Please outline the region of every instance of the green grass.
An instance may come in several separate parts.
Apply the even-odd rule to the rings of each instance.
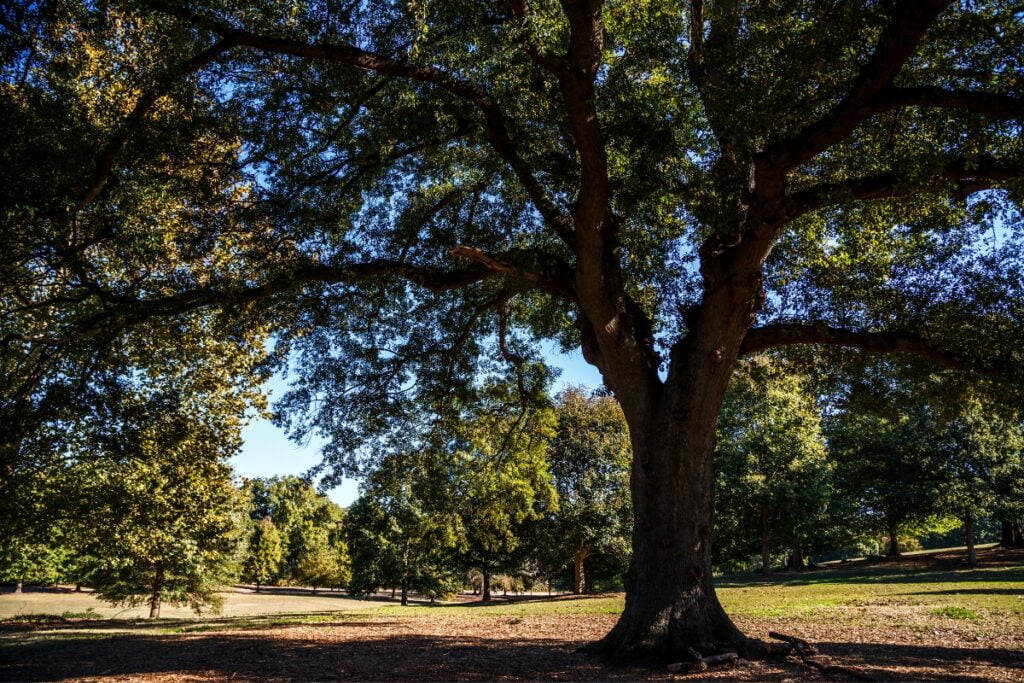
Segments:
[[[979,618],[981,613],[1024,620],[1024,567],[944,571],[902,571],[891,566],[849,570],[837,570],[769,580],[739,580],[734,577],[720,582],[718,593],[727,611],[732,615],[758,618],[797,617],[814,620],[855,619],[854,609],[876,607],[902,608],[907,614],[918,608],[931,608],[931,613],[952,616],[960,610],[974,614]]]
[[[947,623],[952,620],[1024,630],[1024,564],[973,569],[939,569],[885,563],[779,575],[765,579],[752,575],[725,576],[717,580],[718,594],[727,612],[734,617],[760,619],[785,619],[824,623],[868,624],[880,620],[904,624]],[[276,613],[150,621],[139,619],[106,618],[91,625],[82,623],[103,617],[93,610],[65,612],[59,616],[33,613],[0,621],[82,628],[158,633],[200,633],[225,630],[283,628],[305,624],[353,623],[362,620],[387,618],[506,617],[516,624],[543,615],[618,614],[624,606],[621,594],[579,598],[529,599],[492,602],[401,606],[391,603],[360,603],[353,609],[322,611],[298,611],[285,595],[275,600]]]
[[[982,617],[975,611],[965,608],[957,606],[948,606],[942,608],[931,610],[930,614],[937,616],[942,616],[959,620],[980,620]]]
[[[351,617],[381,616],[422,617],[458,616],[483,617],[503,616],[516,617],[527,617],[536,615],[563,614],[616,614],[622,611],[623,600],[619,595],[612,597],[589,597],[580,599],[562,598],[549,600],[543,599],[502,602],[486,604],[475,602],[456,604],[414,605],[404,607],[397,605],[391,605],[363,610],[354,610],[343,613]]]

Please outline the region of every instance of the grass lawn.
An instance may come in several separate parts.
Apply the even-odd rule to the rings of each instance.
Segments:
[[[9,618],[0,623],[0,680],[32,680],[113,676],[119,679],[209,680],[234,677],[281,680],[331,679],[418,680],[680,678],[662,669],[605,666],[574,651],[577,647],[608,632],[622,607],[622,595],[405,607],[295,591],[265,596],[229,596],[227,615],[207,619],[102,620]],[[854,563],[764,579],[750,575],[725,577],[718,583],[722,603],[747,635],[764,638],[773,629],[813,641],[836,663],[875,679],[1024,681],[1024,553],[985,550],[978,570],[963,567],[959,553],[918,554],[900,562]],[[740,680],[829,678],[782,657],[709,673],[711,677]],[[67,594],[47,593],[32,609],[57,615],[68,610]],[[0,610],[10,597],[0,595]]]

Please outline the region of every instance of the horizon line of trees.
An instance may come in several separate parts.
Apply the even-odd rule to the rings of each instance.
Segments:
[[[233,481],[225,450],[200,453],[196,427],[183,416],[170,414],[141,430],[137,454],[75,462],[62,477],[42,478],[36,502],[64,494],[63,509],[27,535],[6,534],[0,542],[0,581],[89,585],[106,601],[127,605],[148,604],[154,618],[165,602],[217,609],[219,587],[239,579],[255,586],[300,585],[364,595],[390,589],[406,605],[412,593],[435,601],[467,589],[490,601],[495,589],[514,592],[552,586],[578,593],[621,588],[628,563],[632,519],[628,491],[631,450],[620,408],[608,394],[569,387],[551,401],[511,407],[514,390],[496,390],[493,408],[452,422],[421,447],[388,455],[365,475],[359,497],[345,510],[298,476]],[[733,382],[718,425],[717,519],[713,543],[717,571],[800,569],[809,561],[881,554],[896,556],[925,540],[965,543],[969,565],[976,564],[975,544],[998,539],[1005,546],[1021,546],[1020,526],[1024,508],[1024,430],[1019,417],[966,393],[952,401],[922,393],[912,382],[892,377],[872,388],[849,386],[839,394],[824,396],[814,378],[776,357],[762,357],[744,363]]]

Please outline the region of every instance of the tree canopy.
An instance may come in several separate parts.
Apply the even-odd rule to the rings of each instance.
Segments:
[[[289,364],[296,387],[279,408],[297,437],[318,431],[329,438],[325,463],[335,471],[365,469],[385,454],[415,449],[434,423],[468,408],[500,376],[529,396],[543,376],[535,341],[546,338],[581,350],[621,405],[632,439],[633,556],[625,615],[599,649],[624,658],[653,647],[667,656],[746,642],[718,604],[710,578],[716,418],[738,359],[775,347],[810,344],[855,349],[972,373],[971,381],[1009,393],[1021,370],[1021,118],[1024,111],[1020,9],[1005,0],[896,2],[591,0],[421,3],[120,0],[97,4],[55,1],[4,6],[0,50],[3,112],[0,313],[1,413],[9,428],[0,457],[5,486],[33,453],[51,452],[63,425],[86,421],[102,410],[111,385],[135,381],[151,359],[124,339],[146,339],[194,364],[218,364],[243,395],[273,361]]]

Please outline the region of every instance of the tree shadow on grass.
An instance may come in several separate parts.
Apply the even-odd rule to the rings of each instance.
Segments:
[[[822,653],[830,656],[845,667],[854,668],[878,680],[961,680],[976,681],[999,680],[1018,680],[1024,676],[1024,651],[1010,649],[980,647],[976,648],[933,646],[926,644],[818,642],[818,646]]]
[[[929,595],[1010,595],[1024,596],[1024,582],[1018,588],[979,588],[969,587],[954,589],[931,591],[921,591],[893,594],[894,596]]]
[[[943,571],[924,571],[902,570],[898,567],[879,567],[870,569],[846,570],[832,570],[827,572],[808,574],[739,577],[735,576],[725,577],[716,582],[716,587],[724,588],[762,587],[771,585],[806,586],[827,583],[847,583],[851,584],[884,583],[898,584],[905,583],[921,583],[1024,582],[1024,568],[1018,567],[1003,569]]]
[[[102,633],[41,634],[21,640],[0,642],[0,680],[52,680],[73,677],[110,676],[162,676],[219,679],[332,680],[630,680],[671,677],[662,669],[608,666],[574,651],[580,643],[547,639],[512,639],[480,634],[426,635],[385,631],[383,622],[372,622],[374,632],[359,633],[346,629],[317,632],[315,625],[303,632],[217,633],[181,635]],[[822,652],[844,666],[857,669],[880,680],[949,680],[979,681],[1013,678],[1024,671],[1024,655],[1017,650],[873,643],[819,642]],[[813,672],[790,660],[775,659],[714,673],[732,680],[798,679],[812,677]],[[340,622],[338,626],[364,626],[353,622]],[[823,679],[845,680],[843,674]]]

